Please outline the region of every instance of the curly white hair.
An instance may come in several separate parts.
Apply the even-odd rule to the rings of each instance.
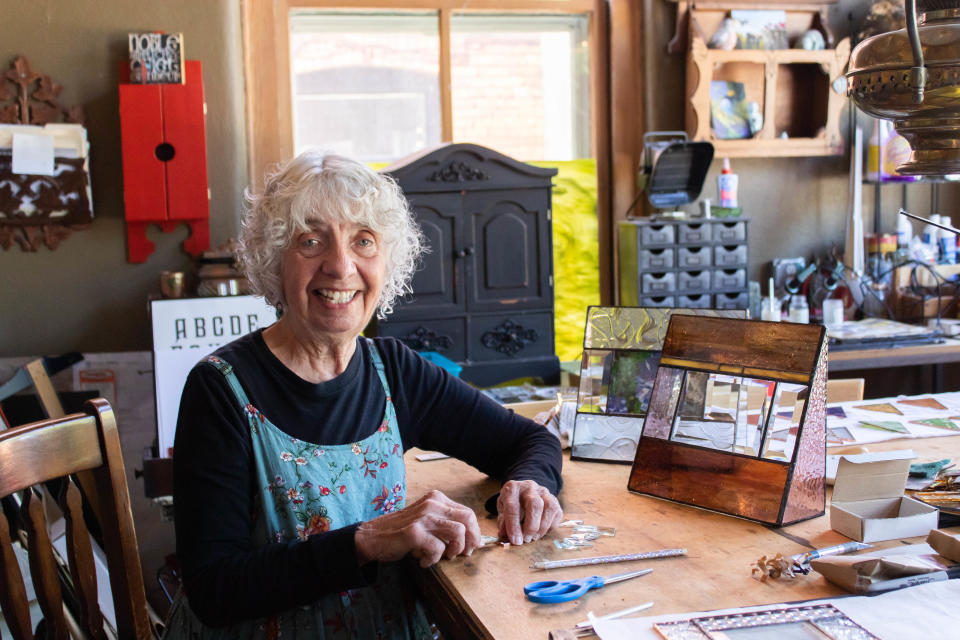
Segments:
[[[366,226],[378,235],[385,254],[386,279],[378,304],[378,317],[383,318],[392,311],[396,299],[410,290],[410,282],[424,247],[424,238],[398,185],[390,177],[376,172],[360,162],[335,154],[317,151],[305,151],[267,177],[263,192],[255,195],[249,189],[245,194],[247,206],[240,236],[239,260],[254,293],[263,296],[269,304],[281,308],[284,304],[281,268],[283,255],[297,234],[309,230],[309,223],[319,218],[327,222],[351,222]]]

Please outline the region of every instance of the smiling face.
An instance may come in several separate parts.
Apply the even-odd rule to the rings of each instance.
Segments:
[[[366,326],[376,309],[383,289],[386,273],[386,262],[379,235],[366,226],[353,222],[327,222],[315,220],[309,223],[309,230],[295,234],[283,257],[282,274],[284,298],[284,320],[316,340],[346,343],[355,339]]]

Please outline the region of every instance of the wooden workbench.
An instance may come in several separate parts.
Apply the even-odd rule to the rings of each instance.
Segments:
[[[938,344],[924,344],[893,347],[853,349],[830,349],[828,357],[829,373],[844,371],[923,365],[936,365],[955,362],[960,362],[960,340],[949,338]]]
[[[447,561],[415,574],[447,638],[546,638],[551,630],[566,629],[587,618],[588,610],[601,615],[649,601],[656,602],[643,616],[805,600],[844,594],[817,574],[761,583],[751,577],[751,567],[762,555],[792,554],[849,540],[829,528],[828,515],[779,529],[626,491],[630,466],[623,465],[564,460],[562,499],[566,519],[579,518],[588,524],[615,526],[616,537],[599,539],[593,548],[576,551],[557,550],[552,541],[564,536],[558,531],[539,541],[519,547],[496,546],[476,551],[471,557]],[[498,489],[498,484],[467,465],[455,460],[417,462],[412,451],[407,454],[408,494],[411,500],[434,487],[477,511],[483,534],[496,535],[496,519],[484,516],[483,502]],[[595,590],[572,602],[542,606],[526,600],[521,588],[534,580],[577,578],[595,574],[607,575],[640,568],[654,568],[651,574]],[[639,552],[681,547],[689,550],[686,557],[542,571],[529,568],[534,561]],[[923,459],[960,458],[960,436],[893,441],[870,445],[871,450],[913,448]],[[877,546],[892,546],[900,542],[891,541]]]

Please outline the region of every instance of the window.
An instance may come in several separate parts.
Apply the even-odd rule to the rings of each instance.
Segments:
[[[590,156],[588,21],[587,14],[455,14],[451,16],[449,46],[441,46],[439,13],[435,11],[374,12],[370,11],[297,10],[290,13],[290,57],[294,143],[295,153],[317,146],[371,162],[387,162],[446,140],[479,143],[523,160],[569,160]],[[449,97],[443,96],[443,67],[449,68]],[[452,121],[452,131],[444,132],[443,120]]]
[[[295,154],[316,147],[371,162],[389,162],[417,150],[438,144],[441,140],[439,81],[439,40],[437,12],[406,13],[293,12],[291,16],[290,40]]]
[[[453,140],[460,142],[476,141],[523,160],[571,160],[590,156],[589,71],[586,15],[457,15],[451,19],[451,53]]]

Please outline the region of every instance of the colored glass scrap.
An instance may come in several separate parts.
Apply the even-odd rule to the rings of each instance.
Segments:
[[[920,398],[916,399],[905,399],[897,400],[898,404],[903,404],[920,407],[941,410],[947,410],[947,407],[934,398]]]
[[[960,427],[954,422],[952,420],[940,418],[936,418],[932,419],[914,420],[910,422],[913,424],[917,424],[941,428],[956,431],[960,431]]]
[[[909,431],[902,423],[894,421],[860,421],[859,426],[872,429],[902,433],[909,433]]]
[[[903,415],[902,412],[893,405],[889,403],[880,403],[882,404],[864,405],[853,407],[856,409],[876,412],[896,414],[899,415]]]

